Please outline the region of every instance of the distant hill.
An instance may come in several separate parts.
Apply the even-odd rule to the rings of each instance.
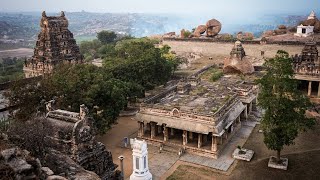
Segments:
[[[121,34],[130,34],[137,37],[147,36],[157,34],[162,34],[173,31],[178,32],[182,29],[188,29],[190,30],[198,25],[206,23],[204,21],[199,22],[199,18],[174,15],[152,14],[124,13],[100,13],[78,12],[67,12],[66,15],[69,20],[69,28],[74,34],[76,38],[82,40],[91,39],[95,37],[97,32],[104,30],[111,30]],[[0,39],[14,39],[35,40],[40,28],[39,23],[41,16],[41,12],[33,12],[31,13],[0,13]],[[257,18],[255,23],[238,22],[235,24],[227,24],[222,21],[222,32],[233,34],[240,31],[253,32],[256,36],[260,36],[262,32],[271,29],[275,29],[278,25],[283,24],[289,26],[293,26],[302,20],[306,18],[306,16],[281,15],[268,15]],[[56,15],[60,13],[53,14],[47,13],[49,15]]]

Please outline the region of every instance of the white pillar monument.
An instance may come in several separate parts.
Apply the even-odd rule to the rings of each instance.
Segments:
[[[133,171],[130,177],[130,180],[152,180],[152,175],[149,170],[148,165],[148,157],[147,144],[143,139],[142,141],[140,140],[134,139],[133,144],[132,142],[133,160]]]

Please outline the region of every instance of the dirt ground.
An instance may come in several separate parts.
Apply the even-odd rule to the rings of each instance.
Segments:
[[[29,48],[18,48],[20,49],[4,50],[0,51],[0,58],[13,57],[21,58],[22,57],[31,57],[33,54],[33,49]]]
[[[260,127],[258,124],[244,146],[244,148],[253,150],[255,154],[251,162],[237,161],[236,160],[232,168],[226,173],[219,172],[215,170],[208,168],[190,164],[181,163],[172,167],[169,171],[174,172],[166,179],[170,180],[191,179],[189,180],[207,179],[244,179],[248,180],[265,179],[320,179],[320,126],[320,120],[313,129],[302,133],[295,141],[294,145],[285,148],[282,152],[282,157],[286,157],[289,158],[289,165],[287,171],[273,169],[267,167],[269,155],[275,155],[275,152],[267,149],[263,142],[263,134],[258,132]]]

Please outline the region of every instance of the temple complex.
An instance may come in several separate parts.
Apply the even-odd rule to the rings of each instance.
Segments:
[[[201,78],[202,74],[207,72],[211,68],[204,68],[205,70],[201,70],[186,80],[181,81],[175,84],[171,84],[156,90],[157,92],[152,93],[141,105],[139,113],[134,118],[138,123],[140,128],[138,132],[138,137],[154,144],[167,145],[182,148],[188,152],[211,158],[217,158],[234,133],[241,128],[241,122],[246,120],[251,112],[256,107],[257,87],[249,82],[245,82],[237,76],[225,76],[214,82]]]
[[[39,76],[51,72],[54,66],[61,63],[78,63],[82,62],[83,58],[77,45],[72,33],[68,30],[68,21],[63,11],[60,16],[48,16],[43,11],[42,16],[40,23],[41,31],[38,36],[38,40],[36,41],[36,45],[34,49],[34,54],[31,59],[26,61],[23,69],[25,74],[26,78],[31,77]]]
[[[307,82],[308,94],[308,96],[312,96],[313,89],[317,89],[315,97],[320,98],[320,61],[319,54],[316,43],[312,41],[306,43],[300,55],[296,55],[292,57],[293,61],[293,66],[295,74],[295,78],[303,82]]]

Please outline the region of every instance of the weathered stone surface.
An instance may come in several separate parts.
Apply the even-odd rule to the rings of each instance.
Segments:
[[[207,28],[207,26],[205,25],[199,25],[195,30],[193,34],[195,38],[196,37],[199,37],[206,32]]]
[[[0,154],[0,177],[4,177],[4,179],[16,179],[20,180],[25,179],[45,179],[48,175],[42,171],[42,167],[40,161],[30,156],[28,151],[19,149],[20,148],[10,148],[12,149],[7,149],[2,151]]]
[[[53,130],[46,135],[46,145],[54,152],[58,152],[54,155],[50,155],[50,157],[55,157],[59,159],[61,155],[69,158],[75,162],[72,163],[71,161],[66,164],[59,165],[58,172],[64,171],[68,166],[66,165],[74,164],[89,171],[92,171],[98,175],[103,179],[112,179],[115,175],[115,170],[117,166],[113,163],[112,156],[111,152],[106,150],[105,146],[101,143],[95,140],[95,132],[93,128],[93,118],[87,117],[88,109],[83,105],[80,106],[80,113],[71,112],[63,110],[54,110],[48,107],[52,107],[54,106],[49,104],[54,102],[50,101],[47,105],[47,109],[49,111],[46,116],[47,125]],[[50,167],[50,168],[54,168],[53,163]],[[55,162],[55,159],[49,160]],[[59,161],[62,163],[64,161]]]
[[[286,158],[280,158],[282,162],[280,164],[276,161],[276,157],[272,156],[271,156],[268,163],[268,167],[274,168],[276,169],[287,170],[288,164],[288,159]]]
[[[254,68],[252,64],[249,60],[249,59],[245,57],[245,52],[240,41],[236,41],[234,46],[231,52],[230,51],[230,56],[229,58],[225,58],[224,63],[224,67],[223,69],[225,73],[235,73],[250,74],[254,72]]]
[[[176,32],[171,32],[164,34],[163,37],[175,37],[176,36]]]
[[[241,150],[238,148],[236,148],[233,153],[232,156],[234,158],[239,160],[250,161],[251,161],[252,158],[254,154],[254,151],[246,149],[241,148]]]
[[[217,35],[218,35],[221,30],[222,26],[220,22],[219,21],[215,19],[213,19],[209,20],[206,24],[207,29],[206,32],[208,37],[213,37]]]

